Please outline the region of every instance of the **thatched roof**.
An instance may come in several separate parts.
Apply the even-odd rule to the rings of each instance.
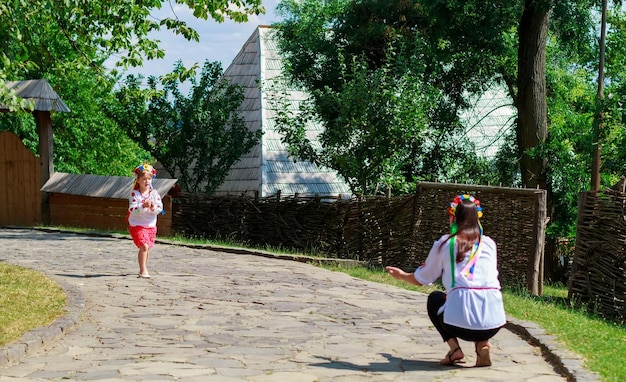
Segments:
[[[7,89],[16,91],[16,95],[23,99],[34,101],[36,111],[45,111],[70,112],[70,110],[58,95],[52,88],[47,81],[43,79],[37,80],[11,81],[5,82]],[[5,105],[0,104],[0,109],[8,109]]]
[[[41,191],[52,193],[56,193],[94,197],[120,199],[128,199],[133,185],[134,178],[117,176],[80,175],[55,172],[41,189]],[[161,196],[165,196],[175,185],[178,179],[163,179],[155,178],[152,183],[154,188],[158,191]]]

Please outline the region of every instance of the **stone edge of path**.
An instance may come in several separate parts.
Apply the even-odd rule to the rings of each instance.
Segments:
[[[23,335],[19,340],[0,348],[0,368],[17,362],[22,359],[55,342],[77,325],[85,308],[85,300],[79,289],[70,285],[57,277],[53,277],[64,290],[67,296],[67,313],[47,326],[37,328]],[[545,360],[560,374],[570,382],[581,381],[601,381],[600,376],[583,368],[584,362],[582,357],[568,350],[553,336],[546,333],[543,329],[533,322],[518,320],[511,317],[507,317],[506,329],[512,332],[530,344],[540,349]],[[245,254],[276,258],[286,260],[322,264],[333,264],[343,266],[363,265],[367,262],[351,260],[312,257],[299,255],[277,254],[265,251],[242,248],[211,245],[177,243],[169,240],[158,239],[157,243],[169,245],[178,245],[191,248],[202,249],[238,254]],[[130,236],[120,234],[97,231],[87,231],[81,232],[52,228],[15,227],[9,226],[0,228],[9,229],[26,229],[54,233],[63,233],[130,240]]]

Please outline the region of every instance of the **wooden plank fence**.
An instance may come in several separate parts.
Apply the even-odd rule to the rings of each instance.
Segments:
[[[9,131],[1,131],[0,136],[0,226],[14,225],[19,226],[33,226],[41,223],[40,163],[38,158],[24,146],[19,137]]]

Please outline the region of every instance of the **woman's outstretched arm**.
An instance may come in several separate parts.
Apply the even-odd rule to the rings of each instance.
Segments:
[[[393,277],[397,279],[401,280],[414,285],[423,285],[417,281],[414,276],[413,273],[410,273],[406,272],[399,268],[390,266],[386,266],[388,267],[385,267],[386,271]]]

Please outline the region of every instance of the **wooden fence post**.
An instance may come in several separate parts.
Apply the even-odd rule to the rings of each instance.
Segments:
[[[581,250],[583,243],[581,231],[585,221],[584,218],[586,212],[587,200],[591,193],[589,192],[580,192],[578,196],[577,212],[577,219],[576,238],[574,254],[568,282],[568,292],[567,301],[570,305],[573,294],[572,292],[574,284],[574,281],[577,275],[579,259],[579,253],[585,253]]]
[[[42,111],[36,110],[33,113],[37,126],[39,139],[38,148],[41,164],[40,176],[41,182],[40,187],[43,187],[50,177],[54,172],[53,157],[53,136],[51,118],[49,111]],[[50,225],[50,213],[49,196],[47,192],[41,192],[41,218],[44,225]]]
[[[533,230],[534,241],[533,246],[532,257],[529,262],[527,277],[527,284],[528,290],[531,294],[539,296],[543,294],[543,283],[545,236],[547,221],[547,194],[545,190],[537,190],[534,194],[535,213],[534,220],[535,222]]]

